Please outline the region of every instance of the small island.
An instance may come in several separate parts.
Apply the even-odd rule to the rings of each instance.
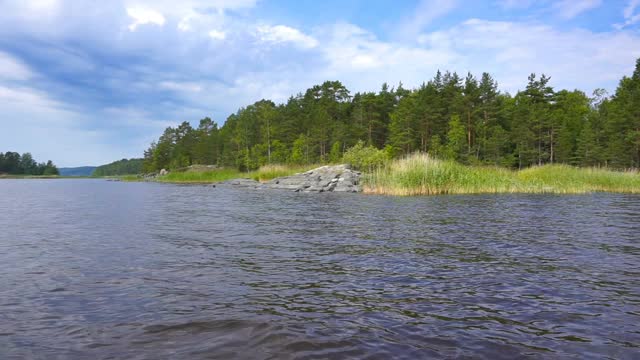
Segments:
[[[463,78],[456,73],[440,72],[417,89],[407,90],[400,84],[395,88],[383,83],[381,91],[352,94],[340,81],[327,81],[291,98],[282,105],[265,99],[242,108],[228,118],[222,127],[209,118],[203,118],[195,129],[186,121],[175,128],[170,127],[145,151],[141,166],[146,175],[125,177],[125,180],[147,180],[178,183],[216,183],[238,178],[252,179],[267,184],[257,188],[272,188],[274,179],[293,176],[300,180],[295,187],[324,188],[328,184],[309,184],[303,175],[327,165],[347,164],[363,174],[355,189],[366,193],[392,195],[468,194],[479,193],[539,193],[640,192],[640,90],[640,58],[631,77],[624,77],[612,96],[597,88],[590,97],[580,90],[554,90],[549,76],[531,74],[524,90],[513,95],[499,91],[497,82],[486,72],[478,78],[471,74]]]

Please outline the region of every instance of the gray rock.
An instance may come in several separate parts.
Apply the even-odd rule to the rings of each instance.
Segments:
[[[230,185],[238,187],[253,188],[258,188],[262,185],[260,183],[254,180],[245,178],[238,178],[240,179],[236,179],[230,180],[220,183],[220,185]]]
[[[262,189],[278,189],[299,192],[361,192],[360,179],[362,173],[352,170],[349,165],[335,165],[333,166],[325,166],[302,173],[297,174],[290,176],[278,178],[265,183],[261,183],[248,179],[237,179],[225,182],[226,184],[240,187]]]
[[[165,169],[161,169],[159,173],[160,176],[164,176],[168,174],[169,172]]]

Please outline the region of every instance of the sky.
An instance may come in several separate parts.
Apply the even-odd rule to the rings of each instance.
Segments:
[[[580,89],[588,94],[600,87],[613,94],[621,76],[631,75],[640,52],[640,0],[350,0],[107,0],[0,0],[0,151],[31,152],[38,161],[51,159],[59,166],[99,165],[123,158],[141,157],[145,148],[167,128],[188,120],[196,126],[200,119],[209,116],[220,125],[239,108],[264,98],[280,102],[326,80],[340,80],[351,92],[379,90],[383,82],[411,89],[432,78],[437,69],[455,71],[460,74],[490,72],[499,83],[500,90],[514,94],[525,86],[529,73],[548,74],[555,89]]]

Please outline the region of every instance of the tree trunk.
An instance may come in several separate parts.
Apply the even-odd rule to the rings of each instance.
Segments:
[[[270,133],[270,123],[268,119],[267,122],[267,134],[268,152],[268,164],[271,164],[271,152]]]
[[[371,145],[373,144],[372,135],[372,123],[370,117],[368,117],[368,131],[369,145]]]
[[[522,168],[522,158],[521,149],[519,149],[518,152],[519,169],[520,171]]]
[[[467,130],[468,150],[468,154],[472,153],[471,152],[472,138],[471,119],[471,111],[467,111]]]
[[[542,165],[542,139],[541,130],[539,130],[538,133],[538,164],[539,166]]]
[[[638,129],[637,127],[636,134],[637,137],[636,142],[636,146],[637,158],[636,165],[635,163],[636,168],[640,168],[640,126]]]
[[[550,132],[550,163],[553,164],[554,162],[554,133],[552,129]]]

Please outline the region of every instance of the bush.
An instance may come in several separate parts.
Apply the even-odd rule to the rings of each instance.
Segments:
[[[343,161],[351,165],[358,170],[372,172],[376,169],[381,167],[386,164],[389,159],[388,153],[383,150],[378,149],[372,146],[365,146],[364,141],[359,141],[356,145],[346,151],[343,157]]]

